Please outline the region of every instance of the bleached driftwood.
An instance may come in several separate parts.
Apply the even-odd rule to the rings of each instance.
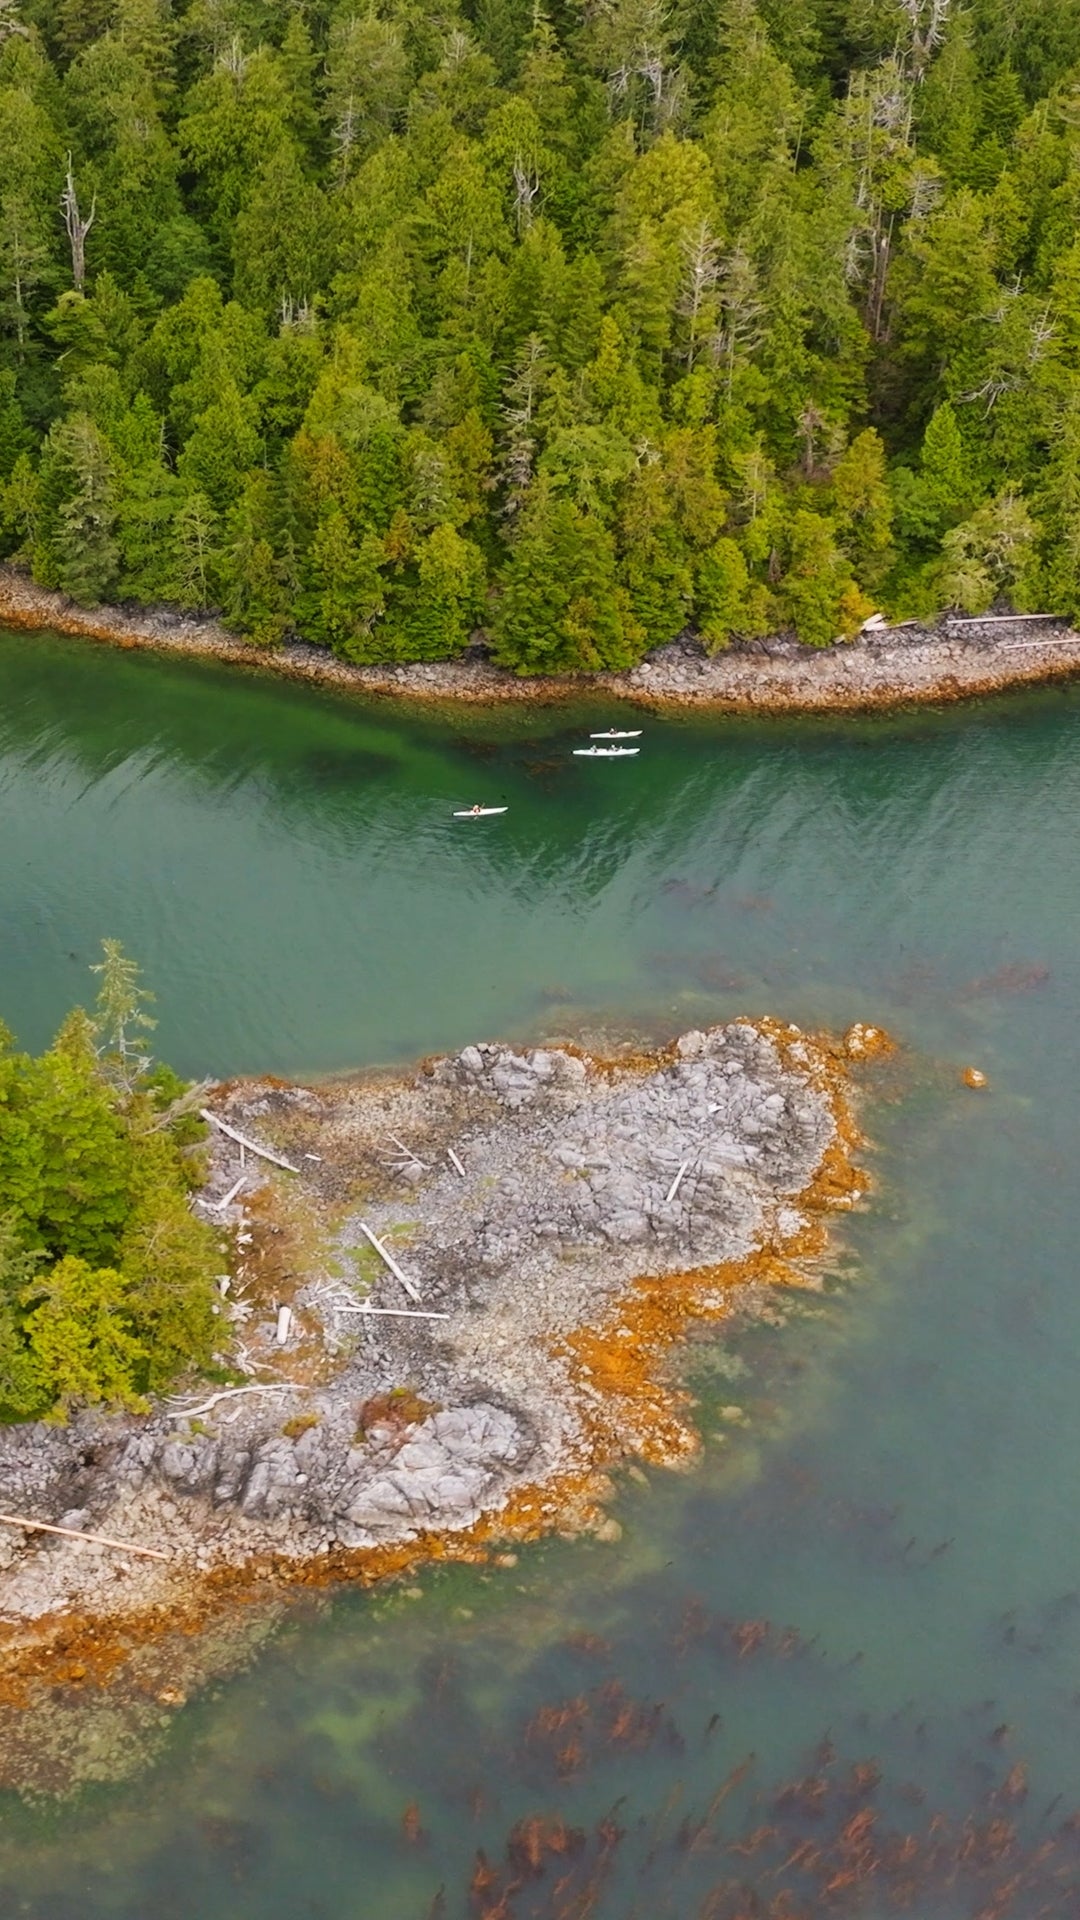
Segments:
[[[211,1111],[205,1108],[200,1110],[201,1117],[221,1131],[244,1149],[292,1173],[299,1173],[300,1169],[279,1155],[261,1146],[242,1134]]]
[[[388,1131],[387,1136],[401,1151],[408,1161],[421,1166],[425,1171],[429,1170],[428,1165],[394,1133]]]
[[[1033,650],[1042,650],[1048,644],[1044,641],[1007,643],[999,648],[998,652]]]
[[[223,1198],[206,1202],[206,1204],[215,1210],[224,1211],[235,1199],[241,1190],[245,1186],[247,1177],[246,1173],[241,1175]]]
[[[259,1383],[226,1389],[217,1392],[194,1408],[176,1409],[178,1418],[189,1420],[210,1411],[222,1401],[250,1393],[292,1392],[301,1390],[297,1383],[283,1382],[270,1384]]]
[[[448,1157],[462,1178],[467,1178],[466,1170],[460,1159],[452,1148],[447,1148]]]
[[[44,1532],[69,1538],[87,1541],[125,1552],[167,1561],[170,1557],[167,1553],[97,1533],[34,1520],[14,1515],[0,1514],[0,1524],[21,1528],[33,1532]]]
[[[670,1204],[674,1199],[690,1164],[689,1162],[681,1163],[665,1198],[665,1205]]]
[[[376,1315],[390,1317],[400,1317],[421,1318],[433,1320],[446,1320],[451,1317],[448,1313],[428,1310],[378,1308],[365,1305],[348,1305],[335,1303],[336,1311],[368,1316]]]
[[[955,617],[947,617],[945,625],[959,627],[963,626],[1024,623],[1035,621],[1047,621],[1058,620],[1060,616],[1048,613],[1030,613],[1028,614],[990,615]]]
[[[422,1297],[418,1288],[403,1272],[397,1263],[373,1232],[363,1221],[359,1221],[358,1226],[369,1242],[414,1301],[419,1302]]]

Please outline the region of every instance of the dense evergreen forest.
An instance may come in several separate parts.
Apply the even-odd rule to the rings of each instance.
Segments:
[[[105,942],[96,1012],[73,1011],[48,1050],[37,1059],[15,1050],[10,1034],[0,1025],[0,1421],[41,1415],[62,1420],[79,1405],[103,1401],[139,1408],[146,1394],[192,1368],[205,1370],[221,1335],[215,1277],[222,1260],[217,1236],[188,1209],[188,1193],[199,1177],[204,1124],[192,1112],[201,1090],[186,1090],[167,1067],[154,1063],[146,1048],[152,1021],[135,967],[115,942]]]
[[[692,624],[709,645],[788,626],[815,645],[853,634],[874,607],[899,616],[1007,602],[1080,616],[1080,7],[1075,0],[537,0],[13,0],[0,0],[0,550],[84,603],[121,600],[212,608],[260,644],[296,633],[353,661],[445,658],[484,628],[501,660],[522,671],[624,666]]]

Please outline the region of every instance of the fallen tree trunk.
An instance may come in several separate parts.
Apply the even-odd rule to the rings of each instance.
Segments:
[[[279,1155],[259,1145],[224,1121],[209,1109],[200,1109],[200,1116],[210,1124],[216,1127],[244,1149],[294,1174],[298,1174],[300,1169]]]
[[[125,1552],[167,1561],[170,1557],[167,1553],[97,1533],[34,1520],[19,1516],[0,1514],[0,1524],[21,1528],[33,1532],[44,1532],[69,1538],[87,1541]]]
[[[418,1288],[405,1274],[381,1242],[364,1221],[358,1222],[361,1231],[413,1300],[419,1303],[422,1297]]]

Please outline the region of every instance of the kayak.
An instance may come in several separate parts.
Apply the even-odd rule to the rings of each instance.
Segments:
[[[455,811],[453,818],[481,818],[504,814],[508,809],[504,806],[498,807],[488,807]]]
[[[641,737],[642,730],[629,730],[625,731],[609,730],[604,732],[590,733],[590,740],[612,740],[637,739]]]
[[[623,757],[636,755],[640,750],[635,747],[627,747],[615,746],[607,747],[592,746],[573,750],[574,755],[578,757]]]

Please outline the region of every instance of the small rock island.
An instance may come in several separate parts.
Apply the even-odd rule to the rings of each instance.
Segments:
[[[630,1454],[672,1464],[697,1445],[670,1356],[691,1320],[766,1305],[776,1285],[813,1284],[828,1243],[828,1218],[865,1190],[849,1103],[851,1066],[889,1045],[876,1029],[858,1027],[836,1042],[772,1022],[743,1020],[683,1037],[661,1051],[598,1059],[571,1047],[470,1046],[404,1077],[375,1075],[308,1088],[256,1081],[218,1088],[208,1101],[215,1123],[208,1180],[194,1204],[227,1227],[234,1259],[221,1284],[222,1343],[233,1383],[176,1396],[145,1415],[83,1411],[66,1426],[23,1424],[0,1432],[0,1486],[5,1510],[45,1517],[77,1536],[9,1533],[0,1538],[0,1612],[8,1666],[80,1621],[177,1614],[197,1591],[256,1577],[290,1581],[379,1576],[432,1553],[484,1557],[492,1545],[557,1527],[603,1529],[606,1473]],[[85,1530],[157,1551],[154,1559],[76,1537]],[[287,1161],[292,1173],[253,1156],[237,1136]]]

